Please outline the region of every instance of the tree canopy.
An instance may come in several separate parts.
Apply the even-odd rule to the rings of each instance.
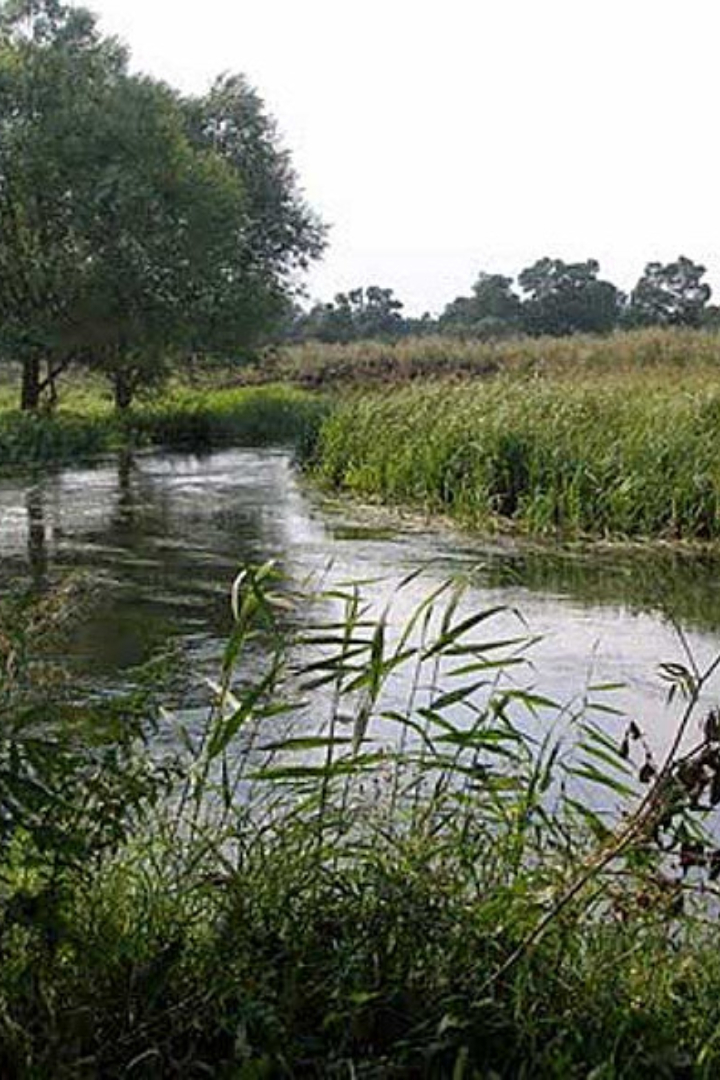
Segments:
[[[481,337],[498,335],[519,328],[522,310],[521,300],[513,290],[513,279],[499,274],[492,274],[481,272],[475,282],[470,297],[459,297],[446,306],[439,320],[440,328],[451,332],[455,330],[462,332],[470,331]]]
[[[296,284],[294,275],[322,252],[326,230],[303,200],[288,157],[257,93],[239,76],[220,79],[205,98],[184,99],[160,82],[128,74],[126,53],[118,43],[99,34],[93,15],[52,0],[7,0],[0,8],[0,350],[23,365],[23,405],[35,408],[42,389],[69,362],[81,360],[106,371],[115,384],[118,404],[127,405],[138,386],[161,374],[167,357],[234,350],[257,341],[283,312]]]
[[[618,326],[718,324],[704,267],[681,255],[672,263],[649,262],[629,297],[601,276],[598,261],[567,262],[546,256],[513,277],[480,271],[468,296],[455,297],[438,317],[407,318],[393,289],[375,284],[351,289],[304,311],[297,306],[299,276],[324,250],[327,231],[303,197],[288,153],[260,96],[241,74],[223,75],[205,95],[184,97],[159,81],[130,73],[127,52],[117,40],[101,35],[93,14],[57,0],[0,0],[0,358],[21,365],[23,407],[35,408],[66,367],[78,362],[104,372],[114,385],[118,406],[129,405],[137,389],[163,377],[169,363],[210,355],[232,356],[280,332],[291,338],[346,342],[368,337],[392,341],[406,334],[435,332],[493,338],[514,333],[560,335],[580,332],[605,333]]]
[[[700,326],[711,294],[711,287],[700,280],[706,275],[706,268],[681,255],[675,262],[666,264],[651,262],[646,265],[645,270],[631,294],[627,321],[632,325],[650,325],[654,324]]]
[[[403,316],[403,305],[390,288],[361,287],[337,295],[332,303],[315,303],[307,313],[297,306],[284,324],[284,338],[294,340],[314,339],[342,343],[368,338],[392,340],[411,334],[443,334],[490,340],[520,334],[535,336],[561,336],[577,333],[605,334],[615,329],[653,325],[704,326],[716,329],[720,323],[718,309],[709,305],[711,289],[702,279],[706,269],[683,255],[671,264],[649,263],[629,298],[611,282],[600,278],[600,264],[594,259],[571,263],[545,256],[520,272],[516,281],[520,291],[516,291],[513,277],[480,271],[468,296],[459,296],[447,304],[437,319],[426,313],[420,319]]]
[[[543,258],[520,273],[518,282],[526,296],[523,305],[523,327],[531,334],[561,335],[578,332],[607,332],[617,325],[623,300],[622,294],[612,283],[598,279],[599,263],[593,259],[577,263],[567,263],[559,259]]]
[[[301,313],[296,317],[293,330],[294,337],[314,338],[328,342],[346,342],[363,338],[392,339],[406,333],[406,326],[402,315],[403,303],[396,298],[392,289],[371,285],[366,288],[361,287],[336,295],[333,302],[314,305],[306,316]]]

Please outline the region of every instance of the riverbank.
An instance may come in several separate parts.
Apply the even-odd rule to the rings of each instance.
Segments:
[[[220,389],[177,388],[120,415],[96,391],[72,393],[53,416],[29,416],[7,409],[0,412],[0,469],[52,461],[69,462],[117,449],[152,446],[209,448],[228,445],[295,445],[311,477],[327,489],[453,521],[470,530],[564,541],[689,544],[714,547],[720,537],[720,468],[715,450],[720,430],[720,374],[709,364],[681,363],[676,337],[660,336],[663,349],[653,360],[639,356],[634,368],[605,369],[576,350],[574,367],[563,369],[559,361],[545,373],[496,374],[491,378],[396,381],[380,389],[340,390],[329,396],[282,383]]]
[[[437,382],[346,396],[323,425],[312,463],[312,474],[329,488],[392,504],[404,504],[432,514],[447,515],[474,529],[508,530],[545,537],[716,542],[720,534],[720,469],[716,450],[720,433],[720,378],[703,373],[633,373],[601,379],[499,379],[455,385]]]
[[[0,411],[0,470],[41,463],[80,460],[121,448],[134,448],[155,445],[204,448],[231,444],[261,446],[271,444],[299,445],[313,439],[327,408],[320,398],[302,390],[286,386],[265,386],[217,390],[181,388],[140,403],[125,414],[115,412],[110,401],[93,390],[70,395],[58,411],[51,416],[26,414],[10,409]]]
[[[156,682],[121,699],[82,702],[52,660],[38,664],[39,642],[57,657],[73,597],[47,597],[0,611],[1,685],[0,798],[3,808],[0,945],[0,1067],[7,1077],[156,1076],[567,1077],[714,1077],[720,1067],[720,973],[714,924],[705,919],[716,876],[712,847],[689,842],[682,825],[699,826],[686,758],[649,768],[640,734],[618,717],[616,736],[594,725],[591,702],[573,724],[575,755],[567,754],[567,719],[552,730],[565,741],[532,742],[527,722],[551,707],[522,678],[523,641],[507,639],[495,611],[466,611],[453,584],[419,602],[398,642],[387,639],[381,621],[368,621],[355,588],[333,589],[341,610],[297,631],[319,651],[298,669],[286,612],[309,601],[298,593],[277,598],[271,571],[247,571],[236,591],[235,625],[223,662],[216,704],[203,724],[177,739]],[[300,685],[323,681],[332,691],[322,725],[311,733],[278,729],[283,709],[293,705],[284,681],[288,660]],[[377,723],[389,724],[384,689],[400,666],[416,671],[416,691],[392,710],[399,738],[393,749],[377,744]],[[231,673],[260,628],[268,651],[240,683]],[[578,779],[628,809],[617,822],[598,809],[598,798],[579,796]],[[717,754],[717,731],[706,726],[695,753]],[[599,686],[591,695],[598,708],[609,703]]]

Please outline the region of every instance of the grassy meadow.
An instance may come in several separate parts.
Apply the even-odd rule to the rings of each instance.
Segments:
[[[125,414],[114,413],[108,390],[90,377],[68,379],[53,414],[23,415],[14,406],[16,386],[0,386],[0,468],[51,460],[66,461],[125,446],[158,445],[200,447],[238,443],[260,445],[276,442],[299,445],[313,476],[323,484],[358,496],[453,516],[464,524],[479,529],[505,528],[544,536],[715,541],[720,533],[720,472],[716,451],[720,420],[720,335],[701,331],[652,329],[597,338],[527,339],[487,342],[438,338],[407,339],[391,345],[374,342],[335,346],[309,344],[267,351],[259,366],[217,367],[194,386],[175,378],[166,390],[144,398]]]
[[[519,337],[487,341],[444,336],[410,337],[391,343],[368,341],[345,344],[308,343],[267,349],[257,366],[242,371],[245,379],[269,378],[311,388],[362,387],[377,384],[394,384],[440,378],[463,380],[505,375],[518,377],[599,378],[650,371],[664,377],[701,371],[720,374],[720,335],[703,330],[653,328],[601,336],[577,335],[558,338]]]

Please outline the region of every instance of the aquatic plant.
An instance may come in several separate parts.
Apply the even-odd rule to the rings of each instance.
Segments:
[[[0,1063],[7,1076],[139,1075],[336,1076],[714,1076],[720,1063],[716,1032],[720,967],[708,905],[719,862],[702,822],[718,802],[720,728],[715,711],[706,712],[697,747],[680,746],[715,667],[700,672],[689,654],[662,669],[672,695],[683,702],[677,742],[663,762],[652,759],[636,726],[613,713],[608,687],[589,688],[585,698],[561,709],[533,689],[527,629],[511,611],[467,609],[462,583],[446,582],[418,603],[407,623],[394,633],[387,612],[370,608],[352,583],[309,597],[277,589],[271,566],[243,572],[233,588],[234,632],[228,642],[207,723],[201,731],[165,717],[177,736],[173,762],[145,792],[129,767],[115,768],[108,790],[120,826],[81,859],[55,858],[60,839],[25,826],[21,803],[37,796],[32,762],[6,743],[0,771],[0,802],[14,806],[0,851],[0,1003]],[[47,617],[30,604],[3,624],[4,657],[4,717],[11,718],[32,690],[32,633]],[[76,829],[93,834],[103,802],[85,802],[86,782],[71,757]],[[48,818],[68,797],[52,774],[41,776]],[[236,664],[261,636],[264,660],[238,681]],[[324,709],[309,716],[299,706],[309,688],[324,691]],[[392,682],[403,665],[412,671],[410,696],[398,701]],[[136,735],[132,744],[151,776],[160,763]],[[305,613],[288,638],[287,605]],[[87,736],[75,744],[88,765],[94,752]],[[46,720],[62,720],[45,697]],[[614,804],[603,811],[597,793],[604,791]]]
[[[496,524],[547,534],[715,540],[720,534],[720,473],[715,449],[720,428],[720,383],[686,380],[682,383],[636,378],[587,382],[498,380],[491,384],[452,386],[442,383],[396,389],[390,393],[355,395],[339,404],[324,426],[311,463],[313,474],[328,485],[392,503],[408,503],[431,512],[450,513],[470,524],[486,527]]]

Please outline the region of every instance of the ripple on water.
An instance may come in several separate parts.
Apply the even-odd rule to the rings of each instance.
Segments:
[[[529,632],[544,636],[533,650],[528,676],[538,690],[562,701],[581,694],[589,682],[626,682],[616,702],[648,728],[657,744],[666,740],[674,716],[664,706],[664,690],[657,678],[657,663],[681,656],[671,614],[685,627],[690,644],[701,662],[720,649],[720,579],[716,559],[673,552],[567,551],[527,547],[503,541],[482,541],[349,505],[326,505],[297,480],[286,451],[237,449],[202,455],[183,453],[127,455],[86,467],[49,471],[41,480],[16,478],[0,481],[0,581],[22,578],[41,586],[70,569],[96,582],[98,596],[75,632],[69,655],[81,676],[120,686],[130,677],[129,671],[173,640],[186,651],[188,672],[215,668],[230,625],[229,584],[242,564],[274,558],[288,581],[297,585],[310,575],[330,581],[365,581],[364,591],[379,613],[402,578],[422,564],[425,572],[396,598],[393,617],[397,626],[428,591],[452,573],[468,575],[467,606],[511,605],[521,610]]]

